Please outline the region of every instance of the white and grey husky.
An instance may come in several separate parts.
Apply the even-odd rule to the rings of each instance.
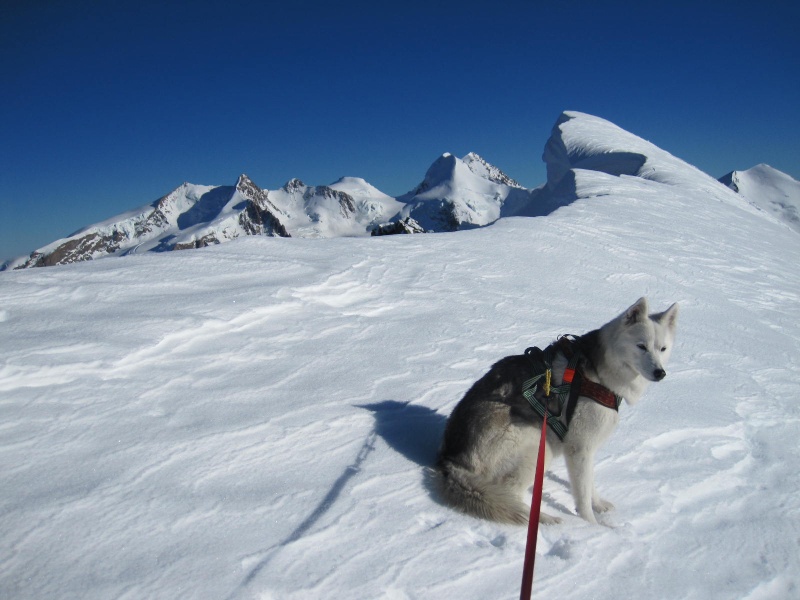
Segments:
[[[564,455],[578,514],[591,523],[596,523],[595,512],[609,511],[614,505],[598,496],[594,483],[594,456],[597,449],[609,436],[619,421],[618,405],[623,397],[630,406],[638,402],[650,381],[660,381],[666,374],[664,368],[672,349],[679,307],[675,303],[664,312],[648,315],[647,299],[641,298],[616,318],[598,329],[577,337],[564,338],[547,348],[553,386],[571,389],[570,401],[553,407],[549,396],[543,400],[542,393],[536,394],[541,404],[524,391],[532,375],[532,362],[528,354],[505,357],[499,361],[467,391],[448,419],[437,463],[437,477],[442,495],[447,503],[468,514],[497,521],[523,524],[528,521],[529,508],[523,501],[523,494],[533,483],[544,405],[548,410],[548,423],[553,422],[557,430],[549,428],[546,437],[546,463],[554,456]],[[540,523],[558,523],[560,519],[541,513]],[[574,372],[583,383],[571,382]]]

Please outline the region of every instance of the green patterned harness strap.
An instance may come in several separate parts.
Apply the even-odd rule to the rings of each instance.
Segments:
[[[563,377],[562,385],[549,387],[549,374],[552,369],[552,362],[557,350],[557,345],[563,340],[571,342],[570,336],[564,336],[544,350],[534,347],[526,349],[525,353],[532,361],[535,375],[523,383],[523,395],[536,413],[543,418],[547,410],[549,428],[563,441],[567,433],[570,418],[569,410],[564,421],[559,418],[564,414],[564,409],[568,404],[574,376],[582,356],[580,352],[574,351],[569,358]]]

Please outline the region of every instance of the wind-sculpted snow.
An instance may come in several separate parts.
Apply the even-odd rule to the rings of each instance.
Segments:
[[[544,502],[564,523],[541,528],[534,586],[536,597],[574,600],[631,598],[753,600],[799,596],[799,515],[800,275],[795,263],[797,232],[764,215],[719,183],[719,196],[709,196],[706,176],[653,160],[658,178],[684,179],[681,184],[572,168],[579,197],[544,218],[500,218],[493,226],[447,235],[404,235],[375,238],[306,239],[254,236],[199,250],[4,273],[0,277],[0,395],[4,414],[0,442],[0,598],[359,598],[517,598],[526,529],[471,519],[442,505],[426,480],[447,416],[468,387],[500,357],[551,341],[557,334],[585,332],[605,322],[643,294],[657,307],[680,301],[681,318],[669,372],[633,409],[623,404],[620,426],[598,455],[597,486],[616,506],[596,527],[575,516],[563,463],[555,462],[547,475]]]
[[[545,147],[543,159],[546,163],[548,176],[547,191],[569,188],[577,198],[583,195],[575,189],[574,174],[588,171],[602,173],[623,178],[632,177],[673,186],[681,186],[703,193],[709,198],[742,206],[747,204],[729,193],[715,179],[651,143],[601,118],[572,111],[566,111],[559,118]],[[568,174],[574,179],[567,184],[563,181]]]
[[[570,170],[579,168],[599,171],[618,176],[625,175],[637,176],[647,159],[646,155],[631,149],[653,150],[649,148],[641,148],[640,140],[628,133],[605,121],[565,111],[557,121],[545,147],[543,158],[547,166],[547,184],[549,189],[555,189]],[[572,134],[576,128],[580,132],[576,135]]]

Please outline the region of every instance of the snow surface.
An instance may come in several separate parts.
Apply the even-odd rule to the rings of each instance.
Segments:
[[[147,255],[0,274],[0,405],[3,410],[0,441],[0,598],[316,598],[457,599],[518,598],[526,529],[476,520],[441,505],[427,483],[425,467],[432,464],[447,415],[474,380],[500,357],[602,324],[644,294],[656,310],[681,302],[678,338],[665,381],[652,385],[637,407],[622,406],[620,426],[598,455],[597,488],[617,506],[595,527],[575,516],[564,464],[557,461],[546,477],[545,508],[565,522],[541,528],[533,593],[539,598],[783,599],[800,597],[800,404],[800,273],[796,264],[798,233],[707,176],[602,120],[572,112],[550,140],[571,146],[563,160],[599,147],[646,154],[647,176],[573,168],[573,202],[543,218],[503,218],[491,227],[433,235],[316,239],[250,237],[190,252]]]

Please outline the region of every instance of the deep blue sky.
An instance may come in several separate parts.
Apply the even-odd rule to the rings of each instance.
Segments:
[[[54,1],[10,0],[0,14],[0,259],[26,253],[91,223],[155,200],[184,182],[231,186],[244,171],[259,185],[273,190],[295,176],[312,185],[328,184],[345,175],[362,177],[389,195],[410,191],[441,152],[477,152],[526,186],[535,187],[545,180],[541,152],[556,118],[564,110],[578,110],[606,118],[717,177],[763,162],[800,178],[800,3],[795,1],[752,3],[718,2],[374,2],[244,2]]]

